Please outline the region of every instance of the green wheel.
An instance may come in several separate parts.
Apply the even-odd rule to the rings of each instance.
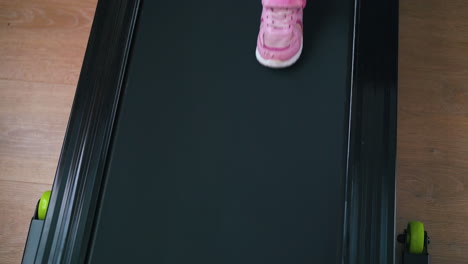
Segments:
[[[424,227],[423,223],[416,221],[412,221],[414,222],[409,222],[407,228],[407,232],[406,243],[408,251],[412,254],[421,254],[424,252],[425,240],[425,234]]]
[[[43,193],[40,199],[38,207],[38,212],[37,212],[39,221],[40,220],[44,220],[45,219],[49,204],[51,195],[51,191],[47,191]]]

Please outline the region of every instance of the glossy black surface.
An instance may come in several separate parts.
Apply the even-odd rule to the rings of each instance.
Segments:
[[[152,261],[158,263],[324,263],[336,261],[341,257],[348,128],[348,98],[351,85],[352,6],[350,1],[324,1],[308,5],[305,14],[305,52],[301,62],[290,69],[281,71],[266,69],[256,62],[254,55],[261,6],[260,1],[213,1],[183,1],[174,2],[146,1],[142,5],[125,88],[117,121],[103,196],[90,257],[90,263],[123,263]]]
[[[135,22],[139,4],[139,0],[100,0],[97,6],[94,20],[76,92],[52,190],[51,197],[34,264],[49,263],[81,263],[85,260],[96,206],[100,192],[103,173],[106,165],[108,150],[113,128],[114,120],[125,72]]]
[[[398,52],[398,1],[392,0],[385,1],[357,0],[355,58],[353,78],[349,149],[348,175],[347,184],[347,202],[345,234],[345,247],[346,263],[352,264],[373,263],[394,263],[395,245],[395,199],[397,106]]]

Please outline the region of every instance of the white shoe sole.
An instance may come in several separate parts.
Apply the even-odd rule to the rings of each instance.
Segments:
[[[303,46],[303,40],[301,40],[301,46],[299,52],[290,59],[286,61],[274,60],[264,59],[260,54],[257,47],[256,52],[256,57],[259,63],[263,65],[264,66],[271,68],[278,69],[289,67],[293,65],[300,57],[302,52]]]

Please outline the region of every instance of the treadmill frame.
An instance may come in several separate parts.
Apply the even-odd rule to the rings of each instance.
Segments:
[[[398,46],[398,0],[354,0],[355,5],[353,27],[354,44],[352,48],[352,68],[350,76],[350,95],[348,148],[347,152],[345,217],[342,250],[342,263],[353,264],[373,263],[388,264],[395,262],[395,186],[397,102]],[[100,198],[113,129],[121,93],[125,86],[126,67],[131,48],[132,38],[142,0],[99,0],[65,137],[53,187],[47,216],[42,225],[34,263],[81,263],[86,261],[98,204]]]

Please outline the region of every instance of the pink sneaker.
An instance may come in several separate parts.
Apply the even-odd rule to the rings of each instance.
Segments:
[[[306,0],[262,0],[263,8],[261,19],[260,32],[258,38],[256,53],[257,59],[262,65],[273,68],[283,68],[288,67],[295,63],[299,58],[301,54],[303,45],[303,9],[306,4]]]

